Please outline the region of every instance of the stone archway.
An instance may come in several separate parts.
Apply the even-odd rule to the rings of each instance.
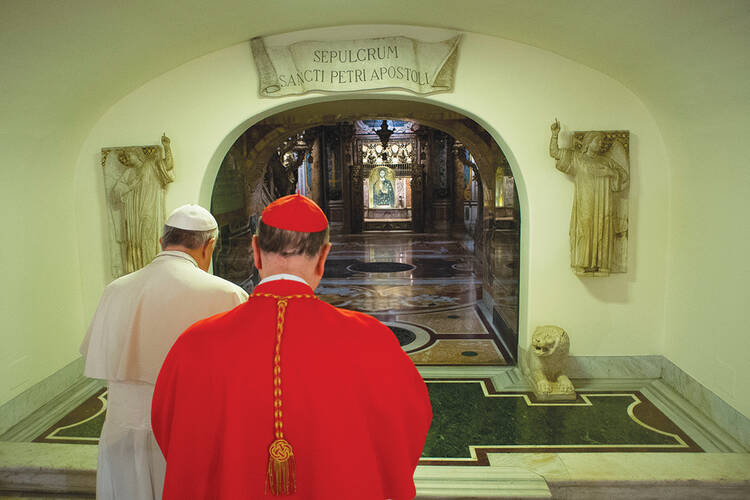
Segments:
[[[263,180],[263,170],[278,153],[279,144],[290,140],[304,131],[322,127],[339,127],[342,144],[346,143],[352,132],[341,125],[359,120],[398,120],[411,121],[446,134],[454,140],[451,169],[454,185],[451,203],[441,208],[442,213],[430,213],[428,219],[451,219],[454,223],[451,228],[452,232],[463,231],[463,174],[465,166],[475,172],[480,189],[477,223],[473,232],[473,252],[478,257],[479,268],[475,270],[481,275],[485,291],[494,297],[496,286],[494,235],[495,231],[495,207],[494,202],[496,171],[500,165],[509,165],[505,154],[490,133],[475,121],[457,112],[423,102],[402,100],[368,99],[358,99],[314,103],[279,112],[255,123],[245,133],[252,131],[250,143],[244,145],[243,162],[253,167],[244,180],[243,188],[249,202],[245,207],[245,218],[258,216],[269,199],[268,193],[260,193],[259,186]],[[341,220],[341,231],[346,234],[361,230],[356,221],[360,214],[354,213],[352,201],[361,190],[361,174],[354,166],[354,153],[351,148],[342,147],[338,150],[347,169],[343,171],[341,189],[341,204],[325,198],[324,194],[319,201],[331,212],[340,211],[347,214]],[[518,266],[515,270],[514,299],[510,306],[514,311],[499,330],[511,331],[511,338],[508,342],[511,358],[515,355],[517,344],[518,320]],[[429,155],[430,151],[420,149],[418,155]],[[425,187],[425,197],[430,198],[432,191]]]

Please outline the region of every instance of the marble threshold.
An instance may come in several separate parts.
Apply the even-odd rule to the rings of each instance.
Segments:
[[[750,454],[732,453],[507,453],[489,455],[490,466],[470,467],[418,466],[414,476],[418,499],[500,498],[557,499],[622,499],[645,498],[676,499],[691,498],[750,499]],[[63,495],[75,495],[94,498],[96,479],[96,447],[37,443],[1,443],[0,448],[0,498],[12,495],[35,495],[46,498]]]

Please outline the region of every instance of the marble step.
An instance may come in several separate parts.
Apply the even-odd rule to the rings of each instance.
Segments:
[[[90,498],[95,493],[96,481],[97,447],[88,445],[49,444],[44,443],[0,442],[0,495],[5,495],[12,498],[12,494],[32,494],[42,498],[65,498],[61,495],[76,495]]]
[[[5,494],[0,492],[0,500],[60,500],[83,499],[95,499],[95,495],[68,495],[56,494],[52,496],[39,496],[34,494],[30,495],[26,495],[21,493],[15,494],[10,494],[10,496],[6,496]]]
[[[420,466],[414,475],[419,500],[512,498],[529,499],[656,499],[750,499],[750,455],[741,453],[505,453],[489,455],[490,466]],[[94,497],[96,480],[96,446],[35,443],[0,442],[0,499],[22,498],[53,499]]]
[[[538,474],[546,480],[554,499],[599,500],[657,499],[662,500],[706,499],[745,500],[750,499],[750,454],[742,453],[631,452],[599,452],[595,453],[506,453],[488,454],[490,465],[497,467],[519,468]]]
[[[515,467],[457,466],[419,466],[415,472],[414,479],[418,500],[477,499],[502,499],[511,498],[540,500],[553,498],[545,480],[542,476],[526,469]]]
[[[97,451],[97,446],[35,443],[0,442],[0,498],[23,498],[20,494],[33,498],[67,498],[63,495],[75,498],[91,498],[95,494]],[[467,498],[507,498],[550,499],[551,495],[543,478],[535,473],[517,467],[500,467],[420,466],[414,474],[419,499]]]

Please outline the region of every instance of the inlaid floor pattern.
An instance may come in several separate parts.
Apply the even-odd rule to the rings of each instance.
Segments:
[[[525,392],[497,392],[489,379],[426,379],[434,415],[420,463],[427,465],[488,465],[487,452],[597,452],[601,451],[660,452],[698,452],[703,451],[693,440],[638,391],[593,391],[581,393],[575,402],[542,403],[535,400],[533,394]],[[36,438],[35,442],[81,444],[97,444],[106,411],[106,389],[91,397]]]
[[[372,315],[391,327],[404,348],[416,365],[507,365],[507,357],[491,326],[478,306],[482,296],[482,282],[476,271],[475,257],[462,242],[437,235],[423,235],[408,233],[370,234],[341,236],[333,240],[333,246],[327,262],[324,277],[316,292],[321,299],[338,307],[364,312]],[[502,301],[501,307],[516,300],[514,296]],[[515,294],[515,287],[509,285],[510,295]]]

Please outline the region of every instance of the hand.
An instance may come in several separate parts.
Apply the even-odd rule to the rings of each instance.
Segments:
[[[168,145],[172,142],[171,141],[164,133],[161,138],[161,141],[164,146]]]
[[[551,126],[550,128],[553,134],[555,134],[559,133],[560,127],[559,121],[556,118],[555,120]]]

